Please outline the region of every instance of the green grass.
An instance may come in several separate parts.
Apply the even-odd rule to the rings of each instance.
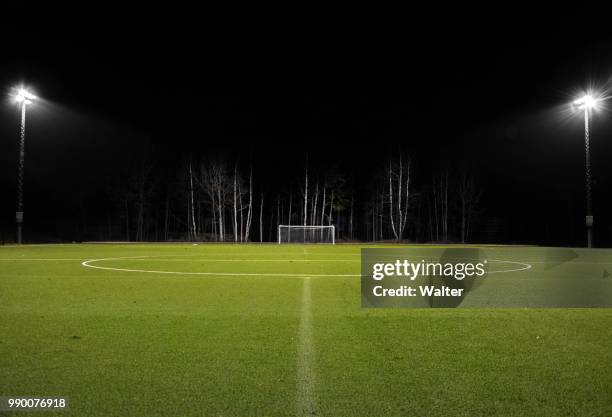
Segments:
[[[612,416],[612,309],[361,309],[359,277],[276,276],[267,274],[359,274],[360,246],[242,245],[91,245],[7,246],[0,249],[0,395],[31,396],[69,396],[72,412],[57,415],[98,416],[291,416],[303,413],[322,416],[487,415]],[[599,274],[612,259],[612,251],[579,251],[580,262],[571,261],[555,269],[555,275]],[[546,249],[530,247],[488,247],[490,258],[534,262],[530,274],[545,274]],[[180,272],[247,273],[263,274],[253,276],[162,274],[85,268],[80,262],[91,259],[138,257],[150,258],[112,259],[91,263],[102,267]],[[310,304],[304,302],[306,290],[310,295]]]

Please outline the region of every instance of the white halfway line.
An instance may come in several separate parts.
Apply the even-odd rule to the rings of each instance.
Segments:
[[[298,340],[297,365],[297,396],[296,400],[298,416],[312,416],[316,414],[315,388],[314,357],[315,353],[313,336],[312,321],[311,292],[311,281],[309,276],[304,278],[303,289],[302,306],[299,329]]]
[[[83,259],[81,258],[0,258],[0,261],[80,261]]]

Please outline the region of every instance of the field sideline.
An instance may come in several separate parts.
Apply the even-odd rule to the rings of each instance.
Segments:
[[[414,415],[593,416],[612,415],[612,309],[361,309],[359,265],[361,247],[399,247],[395,245],[356,245],[76,244],[62,245],[0,246],[0,396],[69,396],[71,412],[56,415],[101,416],[119,415],[132,416],[395,416]],[[574,250],[581,256],[555,268],[554,273],[593,276],[612,270],[612,250]],[[487,246],[483,248],[491,258],[530,265],[530,273],[545,273],[546,247]]]

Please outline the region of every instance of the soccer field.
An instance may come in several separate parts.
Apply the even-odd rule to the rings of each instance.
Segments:
[[[77,244],[0,247],[0,396],[69,396],[71,410],[56,415],[101,416],[404,416],[408,415],[593,416],[612,415],[612,309],[362,309],[360,295],[360,245]],[[545,263],[545,247],[484,247],[489,258],[529,265],[529,270],[510,271],[505,274],[543,274],[603,276],[612,265],[612,250],[575,250],[580,256],[550,270]]]

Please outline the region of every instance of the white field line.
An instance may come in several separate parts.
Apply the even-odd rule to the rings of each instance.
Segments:
[[[158,274],[179,275],[194,275],[217,276],[267,276],[290,277],[355,277],[361,276],[358,274],[314,274],[292,273],[243,273],[221,272],[191,272],[169,271],[146,270],[138,269],[104,267],[96,265],[92,265],[93,262],[129,259],[136,259],[131,257],[129,258],[108,258],[88,260],[81,263],[82,266],[96,269],[116,271],[127,272],[154,273]],[[138,259],[145,259],[148,257],[138,257]]]
[[[522,262],[513,261],[501,260],[488,259],[489,264],[491,262],[509,263],[517,265],[522,265],[518,268],[506,270],[488,271],[487,274],[499,273],[516,272],[527,270],[532,268],[532,265]]]
[[[82,258],[0,258],[0,261],[82,261]]]
[[[349,262],[360,263],[360,260],[348,259],[212,259],[202,258],[196,260],[204,262],[282,262],[286,263],[303,262],[330,262],[334,263],[343,262]],[[487,273],[495,273],[516,272],[530,269],[532,265],[522,262],[503,260],[488,260],[489,262],[502,263],[509,263],[521,266],[515,269],[490,271]],[[195,259],[175,259],[177,258],[169,259],[149,258],[150,261],[157,262],[181,262],[192,261]],[[122,260],[140,261],[143,259],[139,257],[140,258],[123,258]],[[306,275],[311,276],[311,274],[307,274]]]
[[[179,259],[175,258],[171,259],[167,259],[151,258],[150,261],[159,262],[184,262],[188,261],[217,262],[286,262],[284,263],[291,262],[354,262],[358,263],[362,261],[359,260],[349,259],[217,259],[201,258],[195,259],[191,258]],[[124,258],[124,260],[134,260],[138,261],[143,259],[141,258]]]
[[[558,263],[558,265],[564,264],[568,264],[591,265],[611,265],[612,261],[608,262],[599,262],[579,261],[575,261],[569,260],[571,261],[566,261]],[[522,263],[539,264],[545,264],[554,263],[549,261],[544,261],[531,260],[527,261],[520,262]],[[503,261],[506,262],[512,262],[510,261]]]
[[[298,341],[297,364],[297,396],[296,400],[298,416],[312,416],[316,414],[315,383],[315,375],[314,370],[315,354],[312,323],[311,286],[311,282],[310,277],[305,277],[303,285],[302,307],[300,319]]]

